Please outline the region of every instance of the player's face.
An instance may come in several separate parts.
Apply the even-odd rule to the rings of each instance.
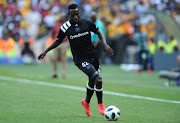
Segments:
[[[79,22],[80,16],[80,12],[78,8],[74,9],[70,9],[69,15],[71,20],[74,22],[77,22],[75,23]]]

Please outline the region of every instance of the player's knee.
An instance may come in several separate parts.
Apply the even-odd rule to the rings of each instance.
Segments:
[[[96,70],[94,73],[89,76],[91,81],[95,81],[95,80],[99,75],[99,74]]]
[[[94,88],[95,82],[93,81],[89,81],[88,85],[90,86],[88,87]]]
[[[102,77],[98,76],[97,78],[96,76],[95,83],[97,89],[101,89],[102,87]]]

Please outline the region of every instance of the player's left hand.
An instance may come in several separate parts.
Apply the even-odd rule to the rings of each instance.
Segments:
[[[105,44],[103,44],[104,53],[105,52],[107,52],[111,57],[114,53],[113,50],[109,45]]]

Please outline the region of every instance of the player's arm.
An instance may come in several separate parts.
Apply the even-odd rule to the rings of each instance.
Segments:
[[[91,31],[98,35],[99,39],[101,40],[103,44],[103,48],[104,52],[107,52],[111,57],[114,53],[112,49],[107,43],[104,35],[101,31],[91,20],[87,20],[87,22],[90,26],[90,31]]]
[[[62,43],[63,39],[61,39],[57,38],[45,51],[38,56],[38,60],[39,60],[43,59],[46,54],[51,50],[55,48]]]
[[[99,38],[102,42],[103,44],[103,48],[104,52],[106,52],[111,56],[114,54],[113,50],[107,43],[104,35],[99,28],[97,32]]]
[[[57,46],[61,44],[66,35],[62,30],[60,27],[60,30],[56,40],[42,53],[38,56],[38,60],[40,60],[44,58],[44,57],[47,53],[48,52],[53,49],[57,47]]]

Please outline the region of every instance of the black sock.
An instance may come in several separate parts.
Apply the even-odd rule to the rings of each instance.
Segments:
[[[96,91],[97,101],[98,99],[98,104],[101,103],[103,103],[102,98],[103,93],[102,95],[103,92],[101,91]]]
[[[91,98],[94,92],[94,90],[87,88],[86,98],[86,102],[89,103],[90,103]]]

